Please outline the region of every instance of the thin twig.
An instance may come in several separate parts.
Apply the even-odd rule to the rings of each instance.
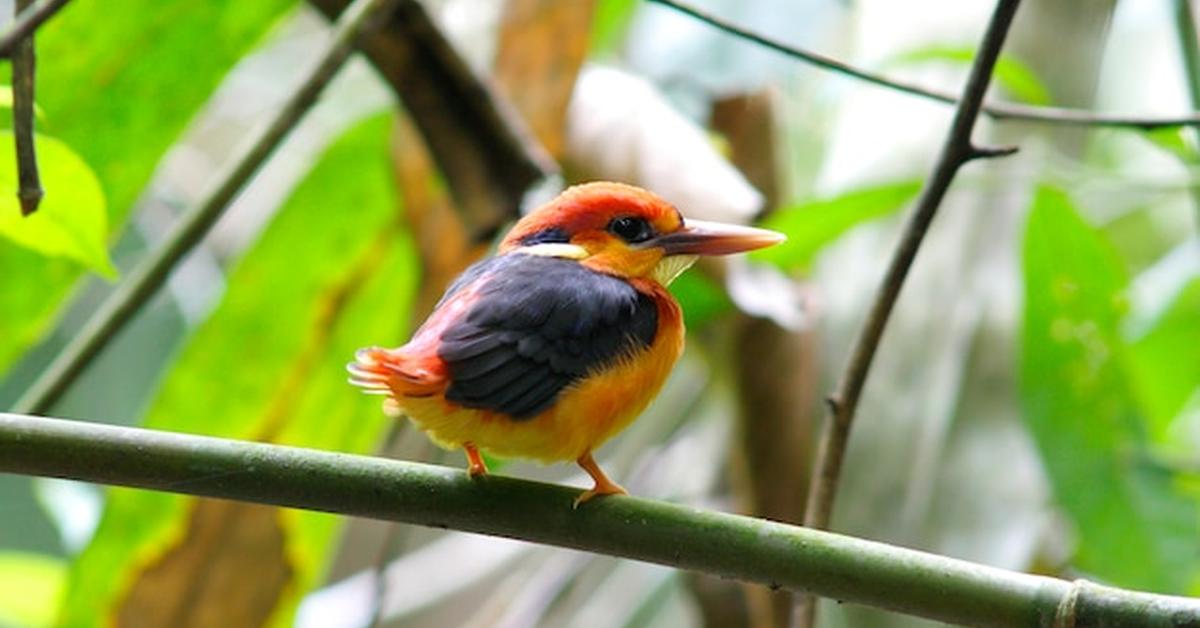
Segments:
[[[957,94],[877,74],[831,57],[780,42],[736,25],[712,14],[677,0],[649,0],[676,10],[738,37],[835,73],[853,77],[874,85],[946,104],[958,104]],[[1063,125],[1134,128],[1145,130],[1167,127],[1200,126],[1200,113],[1168,117],[1156,117],[1109,114],[1067,108],[1001,103],[986,103],[981,108],[981,112],[994,119],[1024,121]]]
[[[283,446],[81,422],[0,413],[0,472],[54,477],[327,512],[494,535],[627,558],[816,594],[956,624],[987,626],[1049,626],[1060,606],[1072,606],[1078,626],[1192,626],[1200,624],[1200,600],[1136,592],[1015,572],[913,550],[786,524],[619,495],[597,500],[575,510],[570,506],[580,489],[491,475],[473,481],[460,469]]]
[[[0,57],[9,57],[15,49],[17,44],[29,36],[47,20],[58,12],[69,0],[49,0],[39,5],[20,11],[11,28],[0,37]]]
[[[37,164],[34,133],[35,72],[36,66],[33,33],[31,32],[17,43],[13,53],[12,64],[13,127],[18,175],[18,188],[17,195],[23,216],[29,216],[36,211],[44,195]],[[18,17],[31,7],[34,0],[18,0],[13,4]]]
[[[851,355],[836,390],[829,398],[829,408],[810,486],[804,525],[820,529],[828,528],[850,430],[867,375],[891,312],[925,235],[951,183],[961,166],[974,159],[1008,155],[1013,151],[1008,148],[979,148],[972,143],[971,133],[978,116],[992,73],[1020,0],[999,0],[978,49],[951,126],[933,170],[903,231],[869,313],[855,341]],[[797,605],[796,618],[800,626],[812,626],[816,606],[811,596],[802,596]]]
[[[242,188],[316,101],[317,97],[355,49],[356,42],[363,32],[376,27],[399,0],[356,0],[338,17],[332,39],[322,54],[318,63],[267,126],[252,139],[199,202],[186,211],[161,244],[143,258],[84,325],[80,331],[17,401],[13,409],[25,413],[44,413],[51,407],[105,345],[161,286],[177,262],[199,242]]]

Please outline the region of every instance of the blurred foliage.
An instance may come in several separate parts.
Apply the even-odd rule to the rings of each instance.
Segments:
[[[716,320],[723,314],[732,310],[733,304],[726,292],[717,283],[697,269],[692,269],[685,272],[676,279],[669,288],[672,293],[679,301],[683,310],[685,325],[690,329],[699,328],[712,321]]]
[[[35,138],[42,187],[53,191],[45,196],[36,213],[26,217],[21,215],[17,198],[16,159],[13,151],[0,151],[0,235],[20,245],[48,256],[68,258],[81,263],[108,279],[115,279],[116,273],[107,250],[107,217],[105,200],[99,181],[86,163],[63,142],[42,135]],[[0,131],[0,144],[8,145],[14,142],[12,131]]]
[[[103,0],[77,0],[37,36],[38,55],[44,61],[38,67],[38,104],[46,116],[41,130],[65,143],[91,167],[101,184],[107,202],[108,226],[119,228],[159,160],[228,71],[295,1],[291,0],[191,2],[187,0],[131,0],[121,3],[119,19],[114,19],[113,6]],[[0,292],[0,372],[47,330],[59,304],[79,274],[77,265],[0,242],[0,276],[5,277],[5,290]],[[47,189],[47,203],[65,189]],[[87,236],[107,241],[110,233],[104,232]]]
[[[597,0],[592,18],[590,37],[590,49],[593,54],[603,56],[611,53],[619,46],[627,26],[632,18],[635,9],[639,3],[635,0]]]
[[[1053,103],[1049,90],[1033,70],[1023,63],[1010,55],[1001,55],[994,68],[993,80],[1015,100],[1034,105],[1048,105]],[[892,67],[936,63],[944,63],[968,69],[974,59],[975,53],[974,45],[958,47],[939,45],[923,47],[896,55],[884,64]]]
[[[60,559],[37,554],[14,551],[0,551],[0,628],[27,628],[31,626],[52,625],[54,609],[60,596],[68,564]]]
[[[1076,206],[1064,191],[1040,186],[1029,209],[1023,252],[1024,306],[972,295],[987,307],[1024,308],[1023,329],[987,330],[1022,350],[1018,364],[1003,356],[1004,377],[1020,373],[1019,399],[1004,391],[1002,416],[1019,403],[1073,542],[1064,570],[1111,583],[1166,592],[1200,594],[1200,374],[1200,279],[1193,271],[1151,308],[1130,301],[1132,289],[1182,237],[1176,224],[1161,220],[1166,195],[1107,199],[1113,207]],[[187,340],[182,354],[162,374],[162,388],[144,423],[149,427],[355,452],[371,451],[387,424],[375,400],[346,387],[343,365],[361,345],[400,343],[406,338],[420,263],[400,212],[389,145],[390,120],[378,116],[348,131],[321,158],[228,275],[228,293]],[[28,220],[17,217],[12,151],[0,151],[0,278],[0,372],[18,359],[50,328],[83,267],[110,278],[116,274],[107,252],[160,162],[231,70],[297,3],[293,0],[189,2],[182,0],[126,0],[118,10],[102,0],[76,0],[38,34],[40,159],[47,196],[40,213]],[[0,627],[50,625],[171,625],[178,616],[210,625],[239,625],[259,616],[287,626],[298,599],[323,583],[341,520],[324,514],[242,506],[149,492],[110,490],[97,534],[72,562],[25,552],[0,551]],[[711,172],[661,120],[678,118],[689,131],[712,102],[685,100],[713,87],[700,67],[695,74],[660,72],[662,118],[611,115],[596,145],[630,150],[612,161],[624,165],[659,165],[652,188],[693,189],[684,211],[727,204]],[[837,197],[801,201],[773,212],[763,225],[787,233],[788,242],[749,257],[812,279],[816,301],[837,291],[817,276],[816,258],[854,228],[896,213],[915,199],[922,181],[906,179],[874,184],[849,179]],[[823,175],[845,133],[820,114],[828,80],[841,85],[845,78],[805,74],[802,103],[793,103],[781,134],[806,133],[805,166]],[[585,62],[601,59],[633,78],[655,74],[630,59],[629,25],[643,14],[636,0],[595,0]],[[672,285],[692,329],[727,321],[735,307],[718,281],[702,267],[684,274]],[[529,96],[555,79],[557,97],[566,98],[576,67],[559,64],[556,26],[529,56],[554,58],[537,73],[520,66],[508,77],[517,96]],[[1004,54],[993,78],[1008,98],[1029,104],[1050,104],[1052,89],[1023,60]],[[1041,180],[1061,180],[1062,164],[1025,150],[1016,159],[1040,159],[1024,174],[1003,173],[1003,185],[967,187],[963,194],[1001,191],[980,204],[1000,212],[1005,195]],[[888,68],[940,65],[963,71],[974,57],[974,47],[934,44],[893,53],[883,64]],[[885,145],[880,129],[857,119],[870,136],[852,160],[896,176],[912,176],[912,154]],[[1162,129],[1135,134],[1181,162],[1189,191],[1200,156],[1193,129]],[[629,623],[659,626],[665,599],[685,589],[673,576],[654,589],[634,592],[644,604]],[[966,391],[995,386],[996,373],[975,374],[965,339],[951,360]],[[662,38],[690,54],[712,52],[725,36],[696,27],[685,42]],[[726,3],[739,18],[771,24],[784,3]],[[837,286],[875,286],[875,259],[856,268],[835,268]],[[1129,163],[1124,153],[1069,164],[1088,174]],[[758,76],[762,68],[723,54],[718,71]],[[903,357],[933,372],[943,368],[933,350]],[[452,256],[445,231],[431,230],[425,247]],[[903,498],[892,491],[858,510],[893,506]],[[950,473],[961,471],[952,455],[924,462]],[[534,130],[561,131],[561,108]],[[908,415],[908,399],[874,424]],[[439,175],[422,169],[415,177],[439,188]],[[638,97],[623,88],[608,90],[616,102]],[[820,344],[841,351],[842,338],[823,335]],[[813,334],[848,325],[825,319]],[[860,154],[882,146],[892,161]],[[953,456],[982,460],[990,452],[973,450]],[[896,454],[909,466],[924,450]],[[0,108],[11,107],[11,90],[2,88]],[[1103,215],[1108,219],[1093,227],[1084,216]],[[511,45],[535,45],[520,32]],[[901,376],[902,385],[935,385]],[[877,391],[886,371],[872,374]],[[1089,135],[1107,140],[1125,131]],[[693,414],[715,413],[711,402]],[[833,21],[813,18],[814,30]],[[835,38],[855,32],[842,25]],[[837,367],[841,354],[824,357]]]
[[[780,245],[750,253],[751,259],[772,263],[786,269],[807,269],[820,249],[829,244],[849,229],[865,221],[892,214],[911,201],[921,189],[921,181],[903,181],[856,189],[834,198],[811,201],[783,208],[775,212],[764,222],[763,226],[785,233],[789,239]]]
[[[1076,564],[1083,570],[1113,584],[1174,593],[1187,593],[1200,573],[1200,494],[1185,486],[1187,478],[1155,458],[1149,446],[1148,416],[1135,396],[1128,371],[1129,348],[1120,334],[1121,320],[1127,313],[1127,278],[1113,247],[1081,218],[1065,193],[1044,186],[1037,191],[1030,214],[1024,244],[1025,310],[1021,367],[1021,392],[1025,418],[1038,445],[1057,498],[1073,522],[1078,538]],[[1141,362],[1152,362],[1156,356],[1168,361],[1154,368],[1173,368],[1177,355],[1142,350]]]
[[[388,119],[375,118],[351,130],[331,149],[294,193],[256,245],[235,270],[220,307],[189,341],[144,423],[149,427],[347,451],[366,452],[376,443],[385,422],[375,399],[346,392],[344,365],[357,347],[403,336],[417,271],[412,246],[402,231],[387,153]],[[254,565],[218,561],[221,545],[211,548],[213,556],[194,574],[172,563],[195,543],[211,543],[212,532],[202,528],[234,523],[234,513],[192,518],[198,500],[161,493],[112,489],[96,537],[72,566],[62,619],[68,625],[105,624],[149,571],[173,573],[177,587],[194,587],[210,575],[202,571],[208,567],[240,569],[240,574],[225,574],[250,591],[274,568],[265,562]],[[266,599],[276,618],[283,623],[301,594],[318,581],[339,521],[330,515],[271,509],[284,553],[256,558],[286,561],[287,582]],[[178,590],[160,592],[161,604],[225,604],[203,588],[180,600]],[[213,396],[213,378],[219,378],[221,394]]]
[[[1145,131],[1139,135],[1147,140],[1152,144],[1175,156],[1184,164],[1195,164],[1200,161],[1200,154],[1194,140],[1195,134],[1184,128],[1172,128],[1168,127]]]
[[[1200,348],[1200,277],[1192,279],[1152,324],[1148,331],[1133,339],[1130,349],[1132,374],[1152,438],[1178,455],[1189,457],[1193,465],[1200,462],[1195,449],[1197,443],[1195,437],[1175,430],[1195,429],[1200,420],[1200,360],[1178,360],[1180,348]]]

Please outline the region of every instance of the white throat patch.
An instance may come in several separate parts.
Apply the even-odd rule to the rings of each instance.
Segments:
[[[696,262],[699,256],[693,255],[670,255],[662,258],[653,269],[651,274],[652,278],[665,287],[670,285],[676,278]]]

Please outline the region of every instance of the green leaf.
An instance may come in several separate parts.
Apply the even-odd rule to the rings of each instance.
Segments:
[[[599,0],[595,6],[592,20],[590,36],[590,50],[595,55],[602,55],[614,52],[620,43],[625,32],[639,3],[635,0]]]
[[[1031,68],[1009,55],[1001,55],[996,64],[993,74],[993,80],[1015,100],[1035,105],[1050,105],[1052,100],[1048,89]],[[967,66],[973,62],[976,50],[971,47],[960,47],[939,45],[920,48],[899,54],[885,62],[885,66],[896,66],[938,63]]]
[[[42,184],[46,192],[37,212],[27,217],[22,216],[17,195],[18,186],[15,153],[11,150],[0,150],[0,235],[20,245],[48,256],[75,260],[109,279],[115,278],[116,272],[107,250],[107,224],[106,203],[98,180],[87,164],[63,142],[40,135],[35,138],[37,158]],[[0,146],[11,146],[14,140],[12,131],[0,130]]]
[[[1200,397],[1200,359],[1194,359],[1200,344],[1200,277],[1192,280],[1176,297],[1145,334],[1135,340],[1131,346],[1131,367],[1139,396],[1154,437],[1160,441],[1166,441],[1170,436],[1168,430],[1183,411],[1190,398]],[[1179,453],[1194,455],[1190,450]]]
[[[1057,499],[1077,530],[1079,542],[1075,559],[1078,567],[1116,585],[1183,594],[1200,573],[1195,557],[1200,553],[1200,510],[1193,494],[1184,493],[1187,479],[1162,467],[1151,457],[1145,432],[1145,423],[1131,389],[1119,326],[1127,308],[1124,293],[1128,282],[1113,248],[1077,214],[1066,194],[1048,187],[1037,190],[1027,227],[1024,248],[1025,305],[1021,352],[1021,397],[1024,417],[1039,449]]]
[[[401,343],[419,268],[413,246],[402,226],[388,153],[389,117],[376,117],[350,131],[327,152],[230,277],[228,291],[215,313],[191,338],[148,415],[147,427],[252,439],[341,451],[368,452],[386,425],[378,397],[366,397],[347,384],[344,368],[359,346]],[[67,625],[104,625],[114,613],[132,612],[127,605],[135,598],[156,608],[157,596],[172,604],[238,604],[236,598],[215,602],[212,589],[198,590],[182,601],[170,597],[201,578],[187,561],[176,560],[187,552],[222,553],[239,544],[226,540],[248,522],[258,527],[272,544],[254,543],[254,555],[226,555],[226,561],[200,564],[239,584],[233,591],[255,591],[274,625],[286,623],[299,597],[320,581],[341,521],[336,517],[312,512],[203,510],[196,499],[147,492],[113,490],[94,539],[72,568],[62,620]],[[206,512],[210,519],[198,521],[199,512]]]
[[[689,330],[698,329],[733,308],[733,304],[724,289],[695,268],[681,274],[671,285],[670,290],[681,305],[686,325]]]
[[[11,85],[0,85],[0,108],[11,109],[13,106],[13,93]],[[36,119],[40,120],[44,120],[44,112],[39,105],[34,103],[34,114]],[[3,123],[11,125],[11,119]]]
[[[775,212],[763,223],[764,227],[780,231],[788,236],[788,240],[779,245],[751,253],[751,259],[769,262],[786,269],[804,269],[809,267],[819,250],[859,223],[891,214],[910,202],[920,190],[920,181],[901,181],[855,190],[834,198],[812,201],[788,207]]]
[[[1164,127],[1142,131],[1140,136],[1159,148],[1173,155],[1185,164],[1194,164],[1200,161],[1200,152],[1197,148],[1194,141],[1194,132],[1188,127]]]
[[[110,229],[118,230],[162,157],[230,69],[296,0],[262,0],[257,2],[169,0],[126,0],[121,2],[119,19],[114,19],[113,3],[102,0],[77,0],[38,31],[37,48],[43,63],[38,66],[38,103],[45,112],[47,122],[41,130],[72,147],[93,170],[104,188]],[[46,332],[61,301],[79,276],[79,270],[61,259],[44,257],[0,241],[0,274],[5,283],[0,299],[0,372]],[[46,185],[47,198],[64,192]],[[7,82],[8,64],[3,65],[0,82]]]
[[[0,626],[18,626],[26,628],[35,628],[52,624],[57,603],[61,594],[67,567],[61,559],[45,555],[11,551],[0,551]]]

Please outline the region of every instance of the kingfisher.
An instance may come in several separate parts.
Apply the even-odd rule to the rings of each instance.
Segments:
[[[393,416],[406,415],[440,447],[465,450],[470,477],[488,473],[481,452],[544,462],[574,461],[590,475],[595,485],[575,499],[576,506],[597,496],[627,492],[607,476],[592,457],[597,448],[632,422],[657,394],[685,346],[681,308],[666,287],[701,256],[732,254],[782,243],[784,235],[758,228],[687,219],[671,204],[643,188],[608,181],[574,186],[519,220],[503,238],[496,255],[472,265],[450,285],[434,310],[406,345],[391,349],[376,347],[360,349],[348,368],[351,382],[371,393],[386,395],[385,411]]]

